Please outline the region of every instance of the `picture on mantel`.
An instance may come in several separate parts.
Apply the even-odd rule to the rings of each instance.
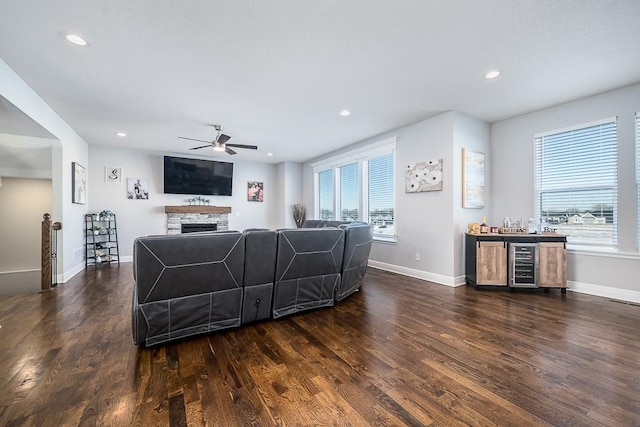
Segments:
[[[148,179],[140,178],[127,178],[127,198],[137,200],[149,200],[149,189]]]
[[[419,162],[413,165],[408,165],[405,174],[405,192],[410,193],[436,191],[441,191],[443,188],[443,159],[442,159],[423,162]]]
[[[263,182],[252,181],[248,181],[248,188],[247,193],[248,197],[248,201],[263,202],[264,198],[264,187]]]

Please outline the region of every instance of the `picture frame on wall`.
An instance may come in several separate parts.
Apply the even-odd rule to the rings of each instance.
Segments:
[[[144,178],[127,178],[127,199],[136,200],[149,200],[149,183],[148,179]]]
[[[462,183],[463,187],[462,192],[462,208],[483,208],[485,205],[485,153],[468,150],[462,148]]]
[[[122,181],[122,167],[105,166],[105,182],[110,183],[121,183]]]
[[[248,201],[260,202],[264,202],[264,187],[263,182],[253,181],[248,181],[247,191],[247,195]]]
[[[86,175],[86,170],[83,166],[76,162],[72,162],[72,203],[77,204],[86,204],[86,192],[87,188]]]

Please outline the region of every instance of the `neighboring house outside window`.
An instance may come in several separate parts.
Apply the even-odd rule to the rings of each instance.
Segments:
[[[613,118],[572,128],[535,135],[535,208],[536,216],[543,226],[556,229],[558,233],[566,234],[570,245],[595,247],[613,249],[617,249],[617,219],[618,167],[617,118]]]
[[[381,240],[395,241],[395,172],[395,137],[336,156],[313,164],[316,185],[315,189],[316,217],[325,220],[363,221],[374,224],[374,239]]]

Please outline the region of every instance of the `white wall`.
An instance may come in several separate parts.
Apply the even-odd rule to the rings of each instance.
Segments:
[[[302,202],[302,164],[291,162],[278,163],[278,186],[280,190],[279,205],[280,209],[279,228],[296,228],[296,224],[293,218],[291,207],[293,204]]]
[[[41,287],[40,273],[41,269],[41,223],[43,219],[43,214],[51,211],[52,203],[52,188],[50,179],[33,179],[11,178],[4,177],[0,189],[0,294],[38,291]]]
[[[124,261],[132,256],[133,240],[138,236],[154,234],[166,234],[166,216],[164,210],[166,205],[186,205],[191,195],[179,195],[163,194],[163,155],[137,150],[91,145],[89,149],[89,167],[87,168],[90,193],[89,212],[98,212],[108,208],[117,215],[118,235],[120,253]],[[234,162],[233,196],[202,196],[211,201],[212,206],[230,206],[233,210],[229,216],[229,230],[236,230],[257,227],[278,228],[280,224],[277,166],[268,164],[234,161],[232,157],[216,157],[215,160]],[[127,177],[149,179],[150,200],[127,200]],[[264,183],[264,203],[247,201],[247,181],[260,181]],[[123,176],[122,183],[105,183],[105,166],[122,167]],[[166,154],[174,156],[185,156],[174,154]]]
[[[312,214],[315,207],[312,163],[395,136],[397,136],[395,174],[396,207],[395,214],[397,243],[374,242],[371,255],[371,265],[449,285],[463,284],[464,266],[461,251],[463,233],[468,222],[479,221],[484,210],[463,210],[461,206],[461,171],[462,155],[461,148],[465,147],[480,151],[489,151],[489,124],[457,112],[448,112],[429,119],[376,136],[304,163],[303,176],[304,202]],[[443,159],[443,191],[405,194],[405,171],[408,166],[426,160]],[[420,261],[415,261],[415,254],[420,254]]]
[[[635,85],[495,123],[491,126],[492,188],[490,223],[498,223],[505,215],[514,218],[530,218],[534,210],[533,189],[533,138],[534,134],[573,126],[611,117],[618,117],[619,170],[618,254],[603,254],[573,251],[569,250],[568,263],[568,279],[572,289],[589,293],[636,301],[640,301],[640,285],[636,277],[640,269],[640,259],[637,248],[637,198],[635,186],[635,165],[634,116],[640,109],[640,85]]]
[[[456,284],[464,283],[465,268],[464,259],[464,234],[467,230],[467,225],[472,222],[480,222],[482,216],[487,214],[491,200],[492,191],[491,180],[491,169],[492,161],[490,151],[490,124],[462,113],[456,112],[454,116],[454,135],[453,154],[454,164],[453,175],[454,179],[453,192],[453,209],[454,223],[452,236],[454,241],[454,269],[456,277]],[[462,208],[462,148],[473,151],[485,153],[485,207],[480,209]]]
[[[86,167],[88,159],[88,148],[86,142],[80,138],[70,126],[63,120],[16,74],[12,71],[4,61],[0,60],[0,94],[28,116],[57,138],[60,142],[53,145],[52,154],[52,192],[53,196],[52,221],[60,221],[64,224],[60,235],[61,245],[61,251],[58,255],[62,266],[62,283],[84,268],[84,262],[74,254],[74,249],[82,245],[83,237],[82,222],[87,209],[86,205],[71,204],[71,162],[77,162]]]

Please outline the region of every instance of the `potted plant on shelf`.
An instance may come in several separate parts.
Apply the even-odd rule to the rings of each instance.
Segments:
[[[99,215],[100,219],[101,220],[105,221],[110,220],[112,220],[115,215],[111,210],[106,209],[102,211],[101,211]]]

